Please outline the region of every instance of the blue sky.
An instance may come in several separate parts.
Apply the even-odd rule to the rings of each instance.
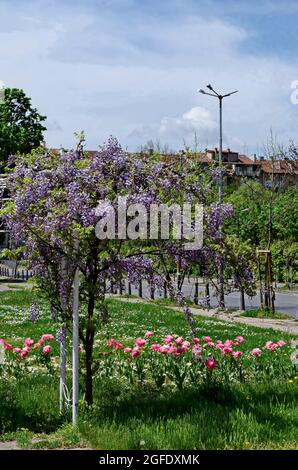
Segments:
[[[290,138],[296,139],[298,119],[298,106],[291,102],[291,82],[298,79],[298,35],[297,31],[298,5],[297,1],[171,0],[87,0],[83,1],[0,0],[0,78],[6,86],[23,88],[40,112],[48,116],[46,139],[49,146],[74,146],[74,132],[82,130],[86,133],[88,148],[94,149],[113,133],[123,145],[132,151],[152,138],[175,149],[182,149],[184,144],[192,145],[196,134],[201,148],[215,146],[218,138],[218,112],[215,100],[197,93],[197,89],[210,82],[217,88],[225,92],[238,89],[239,93],[227,99],[224,104],[224,144],[240,152],[261,154],[271,128],[278,141],[286,143]]]

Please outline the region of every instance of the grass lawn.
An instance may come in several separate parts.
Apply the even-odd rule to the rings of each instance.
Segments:
[[[97,374],[94,380],[94,406],[88,409],[81,403],[79,424],[75,429],[69,424],[70,414],[60,415],[58,401],[59,387],[57,374],[50,375],[41,371],[33,369],[24,374],[16,375],[12,378],[2,371],[0,387],[0,440],[16,439],[22,447],[73,447],[79,445],[102,449],[298,449],[298,381],[279,380],[263,383],[250,383],[223,385],[204,385],[179,391],[173,387],[166,387],[161,391],[150,385],[129,385],[118,380],[112,374],[108,377]],[[188,330],[183,315],[160,305],[136,304],[109,300],[110,323],[100,330],[96,337],[95,357],[107,338],[113,337],[126,344],[132,339],[142,335],[148,330],[156,331],[160,337],[168,333],[188,336]],[[14,344],[21,343],[26,336],[36,340],[44,333],[56,333],[57,327],[50,319],[49,310],[46,304],[42,305],[40,320],[35,325],[29,321],[28,308],[35,295],[33,290],[0,292],[0,337]],[[240,335],[245,337],[247,347],[262,347],[267,340],[291,339],[287,334],[230,323],[217,319],[196,317],[198,336],[207,335],[225,340]],[[54,345],[54,353],[58,354],[58,345]]]
[[[251,309],[247,310],[241,314],[241,316],[257,318],[263,318],[282,319],[288,319],[293,320],[293,317],[284,313],[276,311],[273,313],[271,309],[267,308],[258,308],[254,309]]]

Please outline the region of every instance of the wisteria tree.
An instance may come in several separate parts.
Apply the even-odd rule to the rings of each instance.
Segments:
[[[214,191],[213,179],[199,174],[190,164],[180,165],[179,169],[171,163],[151,161],[146,157],[135,158],[124,152],[116,139],[110,138],[107,144],[90,157],[79,144],[76,150],[58,152],[33,151],[30,155],[18,157],[14,169],[9,178],[9,188],[13,199],[6,204],[4,212],[15,242],[26,246],[25,255],[37,275],[38,285],[49,301],[55,318],[70,326],[72,317],[72,287],[74,272],[78,267],[80,274],[80,322],[79,335],[85,350],[85,398],[88,404],[92,403],[93,348],[95,335],[101,323],[109,320],[105,300],[111,278],[115,282],[125,276],[134,284],[145,278],[150,284],[161,288],[167,283],[170,293],[184,308],[184,312],[194,335],[194,322],[189,308],[185,305],[183,295],[176,292],[172,285],[169,269],[170,263],[179,261],[183,266],[190,268],[198,263],[202,264],[208,276],[214,277],[218,261],[223,254],[224,236],[221,229],[224,219],[229,216],[230,207],[210,205]],[[205,221],[206,235],[204,245],[200,250],[184,251],[181,240],[151,240],[116,238],[97,238],[95,231],[96,224],[104,218],[105,212],[97,210],[99,201],[107,201],[117,209],[118,196],[126,196],[129,202],[140,203],[148,208],[153,204],[189,201],[207,205]],[[229,259],[230,270],[236,270]],[[241,269],[238,277],[243,275]]]

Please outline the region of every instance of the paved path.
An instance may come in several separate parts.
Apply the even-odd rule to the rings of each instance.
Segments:
[[[239,316],[239,312],[232,314],[226,314],[219,312],[215,309],[210,309],[208,310],[196,308],[191,308],[192,313],[196,315],[200,315],[205,317],[214,318],[233,323],[239,323],[257,327],[261,328],[272,329],[285,332],[289,334],[298,335],[298,322],[293,320],[269,319],[271,318],[265,319]],[[127,298],[118,296],[117,299],[123,302],[141,303],[154,304],[154,301],[150,302],[139,298]],[[177,311],[181,311],[181,308],[173,306],[167,306],[165,307]]]
[[[18,446],[16,440],[12,441],[0,442],[0,451],[8,450],[25,450]],[[80,446],[76,447],[62,447],[55,449],[52,448],[49,450],[91,450],[91,448],[83,447],[78,447]],[[32,439],[32,444],[44,441],[41,439]],[[46,446],[44,448],[37,449],[39,450],[47,450]],[[29,447],[29,450],[36,450],[36,449],[30,449]]]
[[[20,450],[20,447],[18,447],[16,441],[9,441],[5,442],[0,442],[0,451],[5,450]]]

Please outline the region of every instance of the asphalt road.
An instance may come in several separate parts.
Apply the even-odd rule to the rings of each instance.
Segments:
[[[294,318],[298,319],[298,292],[276,292],[276,296],[275,305],[277,310],[288,314]],[[240,292],[233,292],[225,296],[226,307],[240,309]],[[259,295],[257,295],[252,298],[245,296],[246,309],[256,308],[260,306],[260,302]],[[194,293],[194,284],[186,282],[183,286],[183,291],[186,296],[193,299]],[[213,290],[211,288],[211,306],[214,307],[219,306]],[[144,281],[143,283],[143,297],[148,298],[150,297],[150,292]],[[204,286],[199,285],[199,298],[205,296],[204,290]],[[138,290],[132,286],[132,294],[138,295]],[[156,294],[156,298],[161,297],[157,292]]]

